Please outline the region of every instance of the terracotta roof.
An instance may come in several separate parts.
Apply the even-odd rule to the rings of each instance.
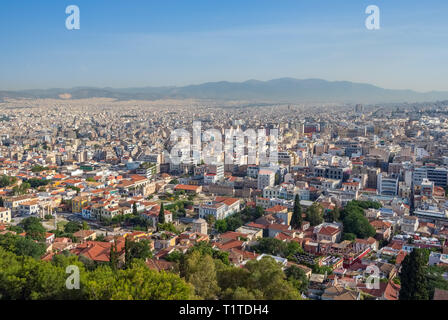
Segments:
[[[81,255],[93,261],[108,262],[110,261],[110,249],[114,242],[107,242],[89,241],[85,243],[79,245],[74,249],[70,251],[77,255]],[[117,240],[117,249],[119,253],[124,249],[125,242],[123,241]]]
[[[228,206],[230,206],[235,203],[239,201],[241,201],[240,200],[236,198],[226,197],[217,197],[216,196],[215,201],[223,203],[227,205]]]
[[[398,300],[399,298],[400,285],[396,284],[391,281],[389,281],[384,293],[384,298],[387,300]]]
[[[253,222],[249,222],[251,223],[246,224],[246,226],[260,229],[266,229],[267,227],[267,225],[259,224]]]
[[[434,295],[433,300],[448,300],[448,290],[444,290],[436,288],[434,292]]]
[[[189,185],[184,185],[180,184],[174,187],[175,190],[180,190],[197,191],[200,187],[201,186]]]
[[[238,240],[232,240],[223,244],[219,243],[214,244],[220,249],[223,250],[228,250],[233,248],[237,248],[241,249],[243,244],[243,242]]]
[[[339,233],[339,229],[329,226],[325,226],[321,228],[318,233],[320,234],[327,235],[334,235],[338,233]]]
[[[95,231],[89,230],[80,230],[76,232],[73,235],[74,237],[83,238],[89,237],[94,234],[95,234]]]
[[[284,231],[289,230],[289,226],[288,225],[278,224],[273,223],[273,224],[268,225],[268,229],[277,230],[282,230]]]
[[[287,207],[279,205],[276,205],[272,207],[265,210],[266,212],[275,213],[284,211],[288,209]]]
[[[160,259],[158,260],[154,258],[147,260],[146,264],[150,269],[158,271],[166,270],[170,270],[174,268],[175,263],[174,262],[170,262],[163,259]]]
[[[240,237],[244,237],[243,238],[247,237],[247,235],[243,233],[236,232],[230,231],[229,231],[220,235],[221,238],[226,239],[230,239],[239,240]]]
[[[400,250],[400,251],[397,256],[396,259],[396,263],[394,264],[398,265],[402,265],[401,264],[408,253],[406,251]]]

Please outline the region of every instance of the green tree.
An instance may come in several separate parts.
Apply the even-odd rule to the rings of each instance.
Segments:
[[[263,207],[259,206],[256,206],[254,210],[253,219],[255,220],[263,216],[264,215],[264,211]]]
[[[352,233],[343,233],[342,240],[347,240],[352,241],[356,240],[356,235]]]
[[[14,195],[22,195],[27,193],[27,192],[31,187],[30,183],[24,182],[19,186],[15,186],[13,187],[13,191]]]
[[[160,224],[164,224],[165,222],[165,216],[163,203],[161,203],[158,219],[158,223]]]
[[[183,274],[186,280],[194,286],[197,295],[205,299],[216,299],[220,289],[217,282],[217,277],[215,268],[215,264],[212,257],[207,254],[202,254],[198,251],[194,251],[186,257],[183,269]]]
[[[444,290],[448,290],[448,280],[445,279],[444,276],[448,271],[448,267],[444,266],[431,266],[427,267],[427,279],[429,298],[433,300],[434,294],[434,292],[436,288]]]
[[[173,223],[168,223],[160,224],[159,222],[158,226],[158,230],[161,231],[166,231],[178,234],[179,232],[176,228]]]
[[[212,215],[207,215],[206,218],[206,220],[209,226],[213,226],[215,224],[216,220],[216,218]]]
[[[253,291],[259,291],[263,292],[263,298],[269,300],[294,300],[301,299],[299,292],[286,280],[286,276],[283,271],[279,263],[274,259],[270,257],[264,257],[259,260],[252,260],[246,263],[246,268],[248,271],[248,275],[245,287]]]
[[[215,222],[215,228],[219,233],[223,233],[227,231],[228,230],[227,223],[225,219],[222,219]]]
[[[40,219],[35,217],[30,217],[23,219],[20,225],[25,231],[28,237],[38,241],[42,241],[46,238],[45,237],[46,230],[41,223]]]
[[[194,298],[194,288],[179,277],[173,273],[159,272],[150,269],[141,261],[137,261],[132,264],[130,268],[114,272],[109,266],[105,265],[99,267],[92,272],[88,273],[84,289],[87,299],[94,300],[188,300]]]
[[[309,207],[306,213],[307,213],[307,220],[310,222],[311,226],[315,226],[321,224],[323,221],[323,209],[321,205],[317,203],[315,203]]]
[[[82,230],[90,230],[90,227],[86,221],[83,221],[82,224]]]
[[[303,253],[303,250],[299,243],[294,241],[288,242],[284,242],[280,240],[273,238],[263,238],[258,241],[258,244],[253,247],[254,250],[259,253],[263,253],[272,255],[279,256],[286,258],[294,259],[293,256],[298,253]]]
[[[110,248],[110,256],[109,263],[111,268],[115,273],[118,269],[118,253],[116,241],[115,239],[114,241]]]
[[[31,171],[34,173],[38,173],[49,169],[48,167],[44,167],[39,165],[34,165],[36,166],[32,167]]]
[[[244,223],[242,219],[240,213],[239,215],[238,213],[226,218],[227,230],[230,231],[234,231],[243,225]]]
[[[6,234],[4,235],[0,235],[0,247],[19,256],[28,256],[32,257],[36,259],[40,259],[44,254],[46,252],[46,248],[45,244],[37,243],[31,239],[11,234]]]
[[[285,273],[289,282],[299,291],[302,293],[304,293],[308,290],[309,282],[308,278],[305,273],[304,270],[299,267],[293,266],[291,266],[285,270]]]
[[[125,243],[125,263],[128,268],[134,260],[135,259],[140,259],[145,261],[148,258],[152,256],[151,250],[150,248],[149,241],[147,240],[142,240],[138,242],[129,240],[130,239],[126,238]]]
[[[0,188],[4,188],[15,184],[17,182],[17,178],[13,177],[5,176],[7,175],[4,175],[0,176]]]
[[[134,217],[135,216],[137,216],[138,215],[137,206],[135,202],[134,201],[132,208]]]
[[[51,183],[51,180],[41,179],[34,178],[26,180],[27,183],[29,183],[31,188],[37,188],[43,186],[45,186]]]
[[[201,255],[209,255],[214,259],[219,260],[225,265],[229,265],[230,263],[228,258],[229,254],[229,253],[224,251],[218,250],[213,248],[210,243],[203,241],[197,243],[192,247],[188,250],[187,254],[189,254],[195,251],[197,251],[201,253]]]
[[[426,266],[428,262],[428,254],[425,249],[414,248],[411,253],[407,255],[403,261],[401,270],[399,275],[401,284],[401,287],[399,295],[399,300],[428,300],[429,298],[428,287],[426,273]]]
[[[354,234],[359,238],[366,238],[374,236],[376,232],[374,228],[370,224],[366,217],[362,213],[355,211],[350,211],[345,217],[343,221],[344,231],[346,233],[350,233]]]
[[[83,226],[81,223],[73,221],[69,221],[64,227],[64,232],[70,234],[72,234],[81,230],[82,228],[83,230]]]
[[[63,254],[55,256],[51,262],[38,260],[25,256],[18,256],[0,247],[0,299],[11,300],[67,300],[71,299],[106,300],[185,300],[195,298],[193,287],[175,274],[155,271],[148,268],[143,261],[137,260],[127,269],[114,271],[107,265],[101,265],[91,271],[86,269],[76,256]],[[79,267],[80,275],[80,290],[68,290],[64,284],[67,278],[66,269],[70,265],[75,265]]]
[[[331,223],[335,221],[339,221],[340,217],[340,210],[337,206],[335,209],[330,211],[326,212],[325,217],[325,221]]]
[[[293,214],[291,220],[291,226],[295,229],[300,229],[302,225],[303,221],[302,214],[302,208],[300,204],[300,200],[298,195],[296,193],[295,197],[293,210]]]

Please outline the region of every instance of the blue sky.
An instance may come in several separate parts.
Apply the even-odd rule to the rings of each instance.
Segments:
[[[0,5],[0,90],[80,86],[129,87],[196,84],[211,81],[244,81],[250,79],[267,80],[280,77],[311,78],[365,82],[393,89],[413,89],[419,91],[448,90],[448,21],[447,16],[448,2],[444,0],[368,0],[173,0],[107,0],[39,0],[1,0]],[[365,28],[366,6],[374,4],[381,9],[381,30],[370,31]],[[80,7],[81,29],[70,31],[65,28],[65,7],[73,4]]]

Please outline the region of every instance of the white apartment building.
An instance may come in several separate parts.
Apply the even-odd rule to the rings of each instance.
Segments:
[[[417,231],[419,224],[419,222],[418,217],[414,216],[404,216],[402,217],[401,226],[401,231],[407,233],[414,233]]]
[[[448,170],[442,167],[424,166],[425,167],[415,168],[413,174],[413,179],[414,185],[418,186],[422,183],[425,178],[433,182],[437,186],[445,188],[448,184]]]
[[[226,218],[240,211],[241,209],[241,200],[236,198],[218,197],[213,201],[209,201],[199,206],[199,217],[203,219],[210,215],[214,216],[216,220],[221,220]]]
[[[270,170],[264,169],[263,169],[259,171],[258,175],[258,179],[257,183],[258,189],[262,190],[267,187],[271,187],[274,186],[275,182],[275,172]]]
[[[265,187],[263,190],[263,198],[273,199],[276,198],[288,200],[294,200],[296,195],[298,195],[300,200],[310,200],[310,194],[308,189],[304,189],[297,187],[293,184],[282,183],[282,185],[269,187]]]
[[[10,223],[11,221],[11,210],[8,208],[0,207],[0,223]]]
[[[389,177],[383,173],[379,173],[378,176],[377,181],[377,185],[378,191],[380,195],[395,196],[398,194],[398,186],[399,182],[398,179],[399,178]]]

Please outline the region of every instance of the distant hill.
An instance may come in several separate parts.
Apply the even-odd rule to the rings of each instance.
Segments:
[[[120,89],[110,88],[79,87],[68,89],[29,90],[15,91],[0,91],[0,98],[37,98],[76,99],[100,97],[113,98],[121,100],[149,100],[173,98],[180,99],[190,98],[199,99],[234,100],[240,100],[293,103],[308,102],[365,103],[421,102],[432,101],[448,100],[448,92],[431,92],[421,93],[410,90],[393,90],[381,88],[373,85],[343,81],[329,81],[318,79],[308,79],[302,80],[290,78],[283,78],[267,81],[250,80],[243,82],[212,82],[181,87],[158,87],[124,88]]]

